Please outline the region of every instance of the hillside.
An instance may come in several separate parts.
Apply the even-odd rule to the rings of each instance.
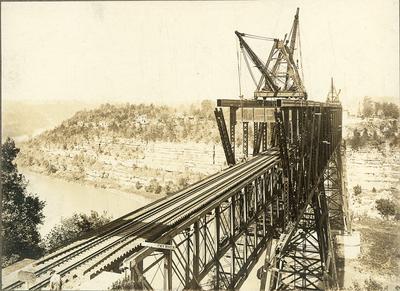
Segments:
[[[353,219],[352,229],[360,233],[361,239],[361,253],[358,258],[346,262],[345,281],[346,290],[383,290],[387,288],[394,290],[400,286],[399,268],[400,248],[400,223],[399,219],[400,207],[400,150],[398,120],[381,118],[356,118],[344,119],[345,129],[344,135],[347,142],[347,169],[348,187],[351,197],[351,208]],[[378,200],[392,201],[396,214],[385,217],[378,209],[377,205]]]
[[[80,111],[53,129],[43,133],[21,145],[21,153],[18,159],[20,165],[34,171],[64,179],[78,181],[105,188],[115,188],[137,193],[169,193],[196,181],[208,174],[220,170],[224,165],[224,158],[213,114],[213,104],[209,101],[204,101],[200,106],[192,106],[187,110],[179,111],[174,108],[163,106],[126,104],[122,105],[105,104],[96,109]]]
[[[106,135],[115,138],[127,138],[140,140],[145,142],[158,141],[178,142],[187,141],[191,141],[218,142],[218,137],[215,133],[215,122],[212,110],[212,102],[204,102],[200,108],[192,108],[188,111],[184,112],[179,111],[175,108],[165,106],[145,105],[144,104],[136,105],[127,104],[123,105],[115,105],[105,104],[94,110],[86,110],[77,112],[73,117],[63,122],[52,130],[46,132],[41,135],[39,139],[34,140],[40,143],[45,142],[66,147],[72,144]]]
[[[18,141],[23,141],[44,131],[50,129],[59,124],[64,120],[71,117],[79,110],[83,108],[92,108],[96,106],[95,104],[91,104],[75,101],[62,101],[42,102],[22,101],[2,100],[2,134],[3,140],[7,137],[11,137]]]

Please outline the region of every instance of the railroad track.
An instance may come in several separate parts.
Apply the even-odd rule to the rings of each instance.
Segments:
[[[61,276],[64,282],[70,282],[77,277],[88,276],[94,276],[117,260],[141,248],[140,243],[145,240],[149,233],[153,233],[152,238],[160,236],[174,225],[200,210],[207,204],[216,199],[229,189],[253,173],[256,173],[264,167],[278,160],[279,154],[277,150],[271,148],[267,153],[256,157],[242,164],[236,165],[196,183],[187,188],[182,190],[171,196],[166,197],[121,217],[100,229],[92,236],[75,242],[44,257],[33,264],[34,273],[37,278],[35,285],[30,287],[30,291],[47,287],[50,279],[50,270],[55,269]],[[17,289],[23,286],[23,282],[17,281],[4,287],[4,289]]]

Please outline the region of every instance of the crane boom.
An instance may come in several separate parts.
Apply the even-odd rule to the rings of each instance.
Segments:
[[[250,57],[254,64],[259,70],[266,80],[266,84],[270,90],[276,93],[278,92],[279,88],[276,86],[267,69],[264,65],[263,63],[249,46],[243,38],[242,36],[243,34],[237,31],[235,31],[235,33],[239,39],[240,45],[243,49],[244,48],[247,53]]]
[[[292,29],[292,33],[290,37],[290,51],[291,55],[293,55],[295,47],[297,34],[298,27],[299,21],[299,8],[297,8],[293,23]]]

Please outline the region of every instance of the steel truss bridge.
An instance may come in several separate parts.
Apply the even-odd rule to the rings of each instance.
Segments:
[[[334,231],[345,231],[350,229],[343,173],[342,110],[339,102],[322,103],[302,100],[279,99],[275,100],[218,100],[215,113],[227,160],[230,167],[170,196],[163,198],[124,216],[64,247],[38,260],[31,266],[34,279],[29,284],[19,280],[3,285],[5,289],[49,289],[50,270],[55,269],[62,277],[65,289],[74,289],[77,283],[94,278],[103,271],[124,272],[136,289],[155,290],[202,290],[239,289],[259,259],[264,258],[263,266],[258,271],[260,290],[316,290],[335,289],[338,285],[333,235]],[[242,135],[242,155],[240,163],[235,155],[236,139]],[[238,120],[237,113],[247,111],[256,116],[255,121]],[[225,124],[224,111],[229,113],[229,127]],[[261,109],[263,121],[257,121],[257,112]]]
[[[290,35],[282,40],[272,39],[236,32],[244,58],[251,72],[247,55],[261,75],[254,94],[255,100],[217,100],[215,115],[228,168],[171,195],[130,213],[38,260],[31,265],[29,279],[3,283],[3,289],[28,289],[33,290],[49,288],[50,271],[55,269],[64,282],[63,289],[75,289],[80,282],[90,280],[104,271],[123,272],[127,280],[135,289],[156,290],[231,290],[240,288],[260,258],[265,261],[257,271],[261,290],[325,290],[339,288],[338,263],[334,234],[351,231],[347,199],[344,150],[342,139],[342,108],[332,82],[330,95],[325,103],[309,101],[294,56],[299,35],[299,9],[297,9]],[[262,61],[244,39],[253,38],[274,41],[267,61]],[[225,122],[224,112],[228,115],[229,123]]]

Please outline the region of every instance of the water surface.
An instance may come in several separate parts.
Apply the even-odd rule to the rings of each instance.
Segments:
[[[145,205],[151,202],[151,200],[137,194],[133,194],[115,190],[96,188],[95,187],[74,182],[69,182],[59,179],[32,172],[26,169],[19,167],[19,171],[24,174],[29,182],[28,187],[28,191],[37,194],[40,199],[46,201],[46,205],[44,209],[44,216],[45,214],[44,224],[40,226],[39,230],[42,237],[48,233],[54,225],[58,224],[62,218],[70,217],[75,213],[82,213],[90,214],[91,209],[101,213],[104,211],[116,218]]]

